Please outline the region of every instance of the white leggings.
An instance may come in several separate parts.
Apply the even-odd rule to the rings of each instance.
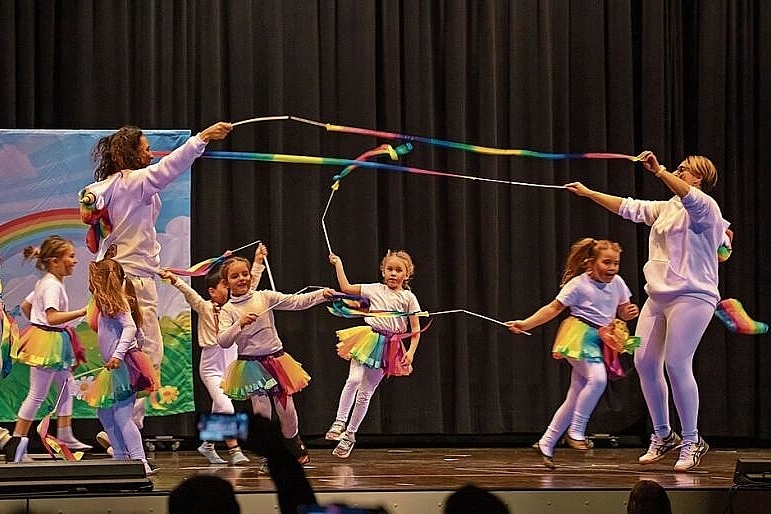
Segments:
[[[684,440],[698,441],[697,422],[699,403],[698,389],[692,367],[693,356],[704,332],[714,313],[714,306],[703,300],[694,297],[682,296],[666,302],[647,300],[642,308],[636,327],[636,335],[641,336],[641,344],[634,356],[635,366],[638,372],[642,389],[653,424],[655,433],[658,437],[666,437],[671,430],[668,405],[669,390],[664,375],[664,366],[671,384],[674,403],[680,419]]]
[[[570,434],[574,439],[583,439],[586,425],[593,411],[606,388],[607,382],[607,374],[604,363],[572,359],[565,359],[572,367],[570,385],[564,401],[555,413],[548,427],[541,440],[542,448],[550,455],[563,433],[570,427],[580,433]]]
[[[142,351],[149,356],[154,367],[159,370],[161,366],[164,352],[163,341],[157,313],[158,295],[155,280],[150,277],[142,277],[127,275],[135,289],[138,305],[142,315],[143,322],[141,327],[144,337],[144,342],[142,346]],[[145,413],[146,398],[140,398],[135,401],[133,412],[133,419],[138,428],[142,430]]]
[[[18,412],[18,417],[25,420],[34,420],[41,405],[47,396],[51,387],[52,383],[56,382],[58,395],[66,381],[72,378],[72,374],[69,369],[61,370],[54,370],[49,368],[35,367],[33,366],[29,368],[30,372],[29,377],[29,391]],[[73,408],[73,398],[70,390],[71,380],[67,385],[67,389],[63,392],[56,411],[57,416],[71,416]]]
[[[114,404],[109,408],[103,409],[97,409],[97,415],[102,424],[105,431],[108,435],[114,454],[114,458],[118,460],[129,460],[136,459],[144,461],[146,460],[141,433],[132,419],[135,397],[130,398]]]
[[[384,370],[380,368],[372,368],[364,365],[351,358],[348,377],[341,393],[336,419],[345,423],[350,413],[350,421],[346,431],[354,435],[358,430],[367,412],[371,398],[384,376]]]
[[[251,401],[254,414],[262,416],[268,419],[272,419],[272,402],[275,406],[277,416],[279,420],[283,437],[289,439],[297,435],[299,426],[297,413],[292,396],[286,397],[286,405],[282,406],[279,397],[273,397],[273,403],[270,397],[263,395],[252,395]]]
[[[201,373],[200,377],[212,400],[211,413],[228,414],[232,414],[235,412],[232,400],[226,395],[220,386],[223,378],[222,375],[210,375]]]

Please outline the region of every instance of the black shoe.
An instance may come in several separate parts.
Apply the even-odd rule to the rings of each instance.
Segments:
[[[306,446],[298,434],[292,438],[284,439],[285,445],[289,451],[297,460],[302,465],[308,464],[311,461]]]
[[[26,437],[12,436],[3,449],[5,456],[5,463],[16,462],[20,462],[27,450],[29,439]]]

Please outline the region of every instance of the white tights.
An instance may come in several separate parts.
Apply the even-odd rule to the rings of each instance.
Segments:
[[[221,387],[222,379],[223,378],[221,374],[215,375],[210,375],[202,373],[201,372],[200,377],[212,400],[211,413],[232,414],[235,412],[232,401],[224,392]]]
[[[649,299],[645,302],[637,322],[636,335],[641,336],[641,345],[635,352],[635,366],[639,375],[642,389],[653,424],[655,434],[660,437],[667,437],[671,431],[668,404],[669,391],[664,374],[665,367],[672,389],[673,400],[681,422],[683,439],[694,442],[698,441],[697,421],[699,404],[698,388],[692,369],[693,356],[704,332],[714,313],[714,306],[703,300],[694,297],[682,296],[666,302],[659,302]]]
[[[108,435],[114,454],[114,459],[121,460],[137,459],[146,462],[141,433],[132,418],[133,414],[134,397],[113,404],[110,408],[102,409],[97,409],[97,415],[102,424],[105,431]]]
[[[347,433],[356,434],[367,412],[371,398],[384,376],[384,370],[380,368],[372,368],[364,365],[351,358],[348,377],[341,393],[336,419],[345,423],[350,413],[350,422],[347,428]]]
[[[540,445],[545,454],[552,456],[554,448],[562,435],[569,427],[569,436],[574,439],[584,440],[586,426],[593,411],[606,388],[607,382],[607,374],[604,363],[572,359],[565,359],[572,367],[570,385],[565,400],[555,413],[547,429],[540,440]]]
[[[34,420],[41,405],[47,396],[53,382],[57,384],[57,396],[66,381],[72,378],[72,372],[67,369],[58,371],[49,368],[35,367],[33,366],[29,368],[30,372],[29,377],[29,391],[18,412],[18,417],[25,420]],[[73,398],[69,388],[72,382],[67,384],[67,389],[63,392],[56,411],[57,416],[71,416],[73,408]]]

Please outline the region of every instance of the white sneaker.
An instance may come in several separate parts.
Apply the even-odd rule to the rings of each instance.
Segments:
[[[680,472],[690,471],[698,466],[702,457],[709,449],[709,445],[699,436],[698,442],[686,441],[681,446],[679,458],[674,466],[674,470]]]
[[[204,441],[197,449],[198,452],[206,458],[210,464],[227,464],[228,462],[220,457],[216,452],[214,444],[210,442]]]
[[[243,454],[241,448],[237,446],[228,450],[228,456],[229,462],[227,463],[231,466],[236,466],[245,464],[251,461]]]
[[[325,435],[325,439],[331,441],[339,441],[346,429],[345,423],[339,420],[335,420]]]
[[[101,431],[96,435],[96,439],[100,446],[102,446],[105,450],[111,447],[111,443],[108,435],[105,431]]]
[[[106,452],[109,456],[114,457],[114,452],[108,435],[105,431],[101,431],[96,435],[96,439],[100,446],[104,448]]]
[[[353,435],[344,432],[337,445],[332,452],[332,454],[340,458],[347,458],[349,457],[355,443]]]
[[[655,435],[656,434],[651,435],[651,442],[646,453],[638,458],[639,463],[644,465],[657,462],[666,456],[670,452],[678,448],[682,445],[681,439],[674,431],[670,431],[670,434],[666,438],[661,438]]]

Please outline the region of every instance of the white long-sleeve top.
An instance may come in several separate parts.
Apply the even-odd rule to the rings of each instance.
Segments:
[[[157,240],[155,224],[161,209],[161,201],[158,193],[189,168],[205,149],[206,143],[196,135],[188,139],[184,144],[156,163],[145,168],[134,170],[126,170],[116,173],[101,181],[90,184],[80,193],[92,192],[95,196],[95,208],[100,209],[107,208],[112,227],[111,233],[100,242],[100,247],[96,259],[101,261],[107,248],[113,243],[117,245],[117,254],[115,258],[128,274],[147,277],[153,276],[159,267],[160,244]]]
[[[275,325],[273,310],[264,312],[275,304],[275,309],[282,310],[304,310],[324,302],[323,290],[303,294],[293,295],[267,290],[251,292],[241,296],[231,298],[229,302],[222,306],[219,316],[219,332],[217,338],[219,345],[226,348],[236,344],[238,348],[238,355],[253,356],[260,356],[269,355],[283,349],[283,345],[278,335]],[[252,323],[242,329],[238,319],[249,313],[262,314]]]
[[[649,241],[649,259],[643,269],[646,280],[645,292],[653,299],[664,299],[684,295],[696,297],[715,305],[720,299],[718,288],[718,263],[717,250],[723,240],[729,224],[723,217],[715,200],[697,188],[692,187],[684,197],[675,196],[667,201],[647,201],[627,198],[622,201],[618,214],[626,219],[651,226]]]
[[[198,320],[197,329],[199,346],[203,348],[207,347],[218,346],[217,338],[218,330],[217,316],[215,314],[217,308],[212,300],[206,300],[200,295],[186,282],[178,277],[174,285],[183,295],[190,306],[198,315]],[[255,288],[259,282],[263,271],[265,269],[264,265],[254,263],[251,268],[252,282],[252,288]]]
[[[138,348],[137,337],[138,331],[134,321],[129,311],[125,310],[119,312],[113,317],[101,313],[98,320],[98,327],[97,336],[102,357],[106,362],[113,358],[124,360],[126,354],[129,350]]]

